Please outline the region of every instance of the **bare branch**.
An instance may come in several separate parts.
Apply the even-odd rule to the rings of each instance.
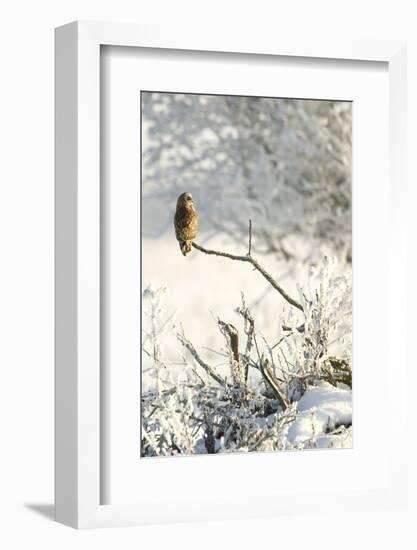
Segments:
[[[230,323],[226,323],[219,319],[218,322],[220,329],[228,338],[228,342],[232,353],[233,359],[236,363],[240,363],[239,350],[239,334],[236,328]]]
[[[241,368],[239,350],[239,333],[235,327],[232,324],[223,322],[222,320],[218,319],[218,325],[221,331],[225,337],[226,341],[231,353],[231,363],[233,380],[235,384],[240,383],[241,379]]]
[[[237,255],[219,251],[207,249],[194,242],[192,244],[193,247],[201,252],[209,255],[213,255],[230,259],[236,261],[240,261],[249,263],[270,283],[272,287],[280,293],[280,294],[287,302],[301,311],[303,311],[303,308],[301,304],[287,294],[287,293],[273,278],[250,254],[251,246],[251,222],[250,220],[249,239],[249,253],[246,255]]]
[[[274,374],[268,360],[266,359],[260,361],[260,366],[261,372],[265,380],[272,389],[274,394],[278,400],[284,412],[288,408],[289,404],[288,400],[281,390],[279,383]]]

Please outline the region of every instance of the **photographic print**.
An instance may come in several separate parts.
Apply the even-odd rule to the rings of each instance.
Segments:
[[[317,449],[351,448],[352,444],[352,218],[351,184],[352,102],[345,101],[237,96],[141,91],[141,285],[142,307],[141,330],[141,457],[149,457]]]

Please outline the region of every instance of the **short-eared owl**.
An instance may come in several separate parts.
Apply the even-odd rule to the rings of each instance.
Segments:
[[[174,224],[176,237],[179,242],[180,249],[184,257],[192,248],[192,241],[196,238],[198,227],[198,216],[194,207],[193,200],[191,194],[187,192],[180,194],[177,200],[176,210],[174,218]]]

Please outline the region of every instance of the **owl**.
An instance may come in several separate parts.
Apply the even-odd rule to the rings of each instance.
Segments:
[[[176,237],[179,242],[180,250],[184,256],[192,250],[192,241],[196,238],[198,227],[198,216],[196,212],[191,194],[187,192],[180,194],[177,200],[176,210],[174,218],[174,224]]]

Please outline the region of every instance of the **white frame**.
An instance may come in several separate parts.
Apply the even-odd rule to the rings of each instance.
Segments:
[[[405,201],[401,192],[405,187],[405,72],[405,43],[384,41],[338,42],[288,40],[267,34],[251,35],[238,31],[218,32],[215,39],[210,28],[189,29],[185,35],[169,27],[145,27],[126,24],[75,22],[56,29],[55,57],[56,91],[56,330],[56,411],[55,428],[56,436],[55,501],[57,521],[79,528],[129,525],[159,522],[153,511],[140,509],[132,505],[100,505],[100,45],[107,45],[213,51],[388,62],[390,93],[390,185],[396,199],[393,205],[391,254],[404,267],[406,254],[397,242],[405,242]],[[390,506],[405,499],[406,479],[401,472],[401,464],[405,461],[404,448],[400,446],[387,491],[363,491],[354,498],[348,495],[339,495],[344,508],[356,508],[359,499],[363,505],[373,505],[377,502]],[[274,514],[308,510],[313,504],[317,511],[316,495],[279,502],[269,513]],[[404,344],[399,356],[398,377],[401,391],[405,394],[406,361]],[[405,310],[405,297],[401,294],[400,299],[390,304],[390,314],[394,319],[403,318]],[[167,503],[164,515],[174,521],[182,519],[174,503]]]

